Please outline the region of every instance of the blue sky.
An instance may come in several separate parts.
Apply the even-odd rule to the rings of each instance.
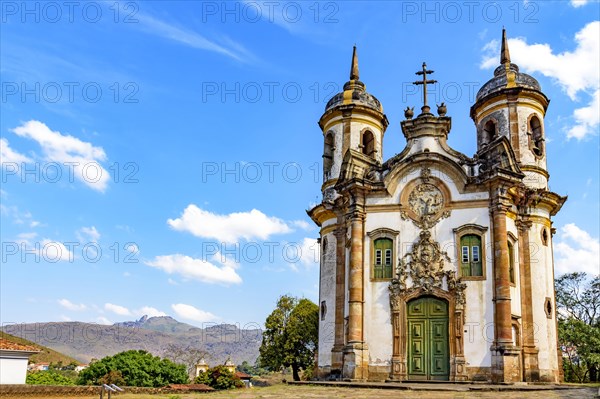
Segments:
[[[384,142],[385,159],[401,151],[405,144],[399,125],[405,106],[420,106],[420,96],[411,83],[424,60],[438,81],[429,102],[446,102],[453,123],[449,145],[471,157],[476,149],[475,130],[468,111],[478,88],[490,78],[497,63],[501,27],[506,26],[513,62],[538,79],[551,102],[545,122],[551,190],[570,198],[555,220],[555,255],[557,271],[599,272],[599,27],[599,3],[590,1],[436,2],[147,2],[2,2],[0,71],[2,75],[1,148],[2,161],[1,210],[1,323],[71,320],[108,323],[163,313],[198,326],[214,323],[262,324],[282,293],[318,300],[317,230],[304,211],[320,200],[322,135],[316,123],[328,99],[348,80],[352,45],[357,44],[362,82],[382,103],[390,122]]]

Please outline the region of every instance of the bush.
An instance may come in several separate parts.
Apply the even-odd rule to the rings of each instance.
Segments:
[[[161,387],[171,384],[187,384],[189,379],[185,365],[176,364],[166,359],[162,359],[142,350],[131,350],[107,357],[90,364],[90,366],[80,372],[79,377],[78,384],[83,385],[97,385],[109,379],[116,379],[121,378],[125,385],[129,386],[152,387]]]
[[[126,383],[123,377],[121,372],[116,370],[111,370],[110,372],[105,375],[99,380],[100,384],[105,384],[109,385],[114,384],[118,386],[122,386],[126,385]]]
[[[235,388],[241,388],[245,386],[243,382],[223,365],[219,365],[209,369],[207,371],[200,373],[198,377],[195,379],[195,383],[201,384],[205,384],[215,389],[220,390]]]
[[[52,370],[47,371],[40,371],[29,373],[26,378],[26,383],[33,385],[75,385],[75,381]]]

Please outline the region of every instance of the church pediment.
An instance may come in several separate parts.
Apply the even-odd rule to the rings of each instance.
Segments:
[[[389,194],[392,195],[397,191],[398,187],[402,182],[406,182],[406,177],[412,173],[417,169],[427,167],[431,169],[434,176],[443,175],[448,177],[460,193],[464,192],[467,186],[475,181],[474,178],[468,176],[462,166],[450,158],[436,153],[419,153],[393,163],[387,163],[384,167],[382,174],[383,182]]]

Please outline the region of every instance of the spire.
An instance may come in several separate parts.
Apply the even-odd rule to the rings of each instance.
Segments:
[[[356,44],[353,48],[353,52],[351,65],[350,76],[350,80],[359,80],[359,76],[358,59],[357,57]]]
[[[502,34],[502,42],[501,47],[500,64],[504,65],[508,63],[509,64],[511,63],[510,56],[507,39],[506,36],[506,31],[503,27]]]

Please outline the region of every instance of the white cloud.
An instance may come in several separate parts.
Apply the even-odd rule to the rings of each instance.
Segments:
[[[586,5],[589,1],[590,0],[571,0],[570,3],[572,7],[578,8]]]
[[[206,260],[194,258],[179,254],[173,255],[157,256],[153,260],[144,262],[149,266],[157,268],[169,274],[178,274],[187,279],[191,279],[201,281],[206,283],[229,284],[240,284],[242,281],[241,277],[237,274],[233,266],[224,261],[222,266],[218,266]]]
[[[43,239],[39,245],[35,244],[35,249],[42,259],[48,262],[53,263],[60,261],[67,261],[71,262],[74,260],[74,256],[73,252],[66,248],[66,246],[61,242],[48,239]]]
[[[122,316],[128,316],[132,315],[132,314],[128,308],[122,306],[109,303],[104,304],[104,309],[106,310]]]
[[[166,316],[167,314],[155,308],[147,306],[144,306],[136,312],[137,314],[142,315],[140,316],[146,315],[149,317],[151,317]]]
[[[573,116],[575,123],[571,128],[567,129],[567,138],[575,138],[579,140],[596,133],[600,118],[599,100],[600,80],[600,21],[594,21],[583,27],[575,36],[576,49],[572,51],[567,51],[555,54],[549,44],[528,44],[523,38],[509,39],[509,46],[512,61],[517,64],[526,72],[538,72],[555,80],[573,101],[578,101],[577,95],[582,91],[589,100],[587,107],[575,109]],[[499,41],[494,40],[484,46],[485,55],[481,64],[481,68],[491,68],[497,66],[499,62],[498,54],[500,45]]]
[[[127,243],[125,250],[133,254],[138,254],[139,252],[139,248],[137,244],[133,243]]]
[[[189,320],[191,320],[202,323],[207,322],[218,320],[219,318],[209,312],[204,311],[194,307],[190,305],[179,303],[181,304],[174,304],[171,306],[175,313],[180,317]]]
[[[3,167],[9,166],[6,164],[15,164],[15,171],[19,169],[22,163],[28,163],[33,161],[26,156],[15,151],[10,147],[8,141],[4,138],[0,138],[0,158]]]
[[[596,275],[600,274],[600,242],[598,238],[592,237],[589,233],[575,225],[573,222],[560,228],[554,247],[556,255],[555,268],[555,272],[556,276],[566,273],[575,272],[585,272],[591,275]]]
[[[99,163],[107,159],[105,152],[101,147],[95,147],[91,143],[82,141],[74,136],[68,135],[64,135],[57,131],[53,131],[46,125],[40,121],[31,120],[12,130],[16,134],[21,137],[29,138],[37,142],[41,147],[47,161],[51,162],[55,162],[65,169],[64,173],[70,177],[72,171],[73,177],[79,180],[91,188],[98,191],[104,192],[108,185],[110,178],[109,172]]]
[[[77,233],[78,237],[81,242],[97,242],[100,238],[100,234],[95,227],[96,226],[93,226],[89,227],[82,227]]]
[[[136,16],[140,23],[138,26],[143,30],[149,33],[181,43],[193,48],[210,51],[221,54],[243,63],[254,62],[257,58],[247,50],[240,44],[224,36],[221,37],[221,43],[219,44],[193,31],[158,19],[146,14],[138,14]]]
[[[60,317],[62,321],[69,322],[73,320],[69,317],[65,315],[61,315]]]
[[[186,231],[198,237],[218,239],[221,242],[237,242],[242,238],[246,240],[259,239],[265,240],[274,234],[280,234],[287,233],[291,231],[290,227],[283,221],[275,217],[270,217],[258,210],[254,209],[249,212],[241,212],[224,215],[215,214],[204,210],[191,203],[184,211],[181,217],[177,219],[168,219],[167,223],[175,230]]]
[[[113,323],[105,317],[101,316],[100,316],[96,318],[96,320],[99,324],[108,325],[112,325]]]
[[[575,126],[569,129],[567,133],[567,138],[574,138],[580,140],[591,134],[596,130],[600,123],[600,88],[593,93],[593,98],[591,102],[588,106],[576,109],[573,113],[573,116],[576,122]]]
[[[313,225],[312,225],[304,220],[294,220],[296,221],[292,221],[292,223],[294,226],[306,231],[314,230],[313,229]]]
[[[82,311],[87,309],[87,306],[83,304],[76,304],[66,299],[61,299],[57,301],[59,302],[58,303],[65,308],[72,311]]]
[[[307,268],[311,268],[319,265],[320,257],[320,245],[317,241],[317,239],[311,238],[304,238],[301,244],[301,252],[300,263],[304,265]]]

